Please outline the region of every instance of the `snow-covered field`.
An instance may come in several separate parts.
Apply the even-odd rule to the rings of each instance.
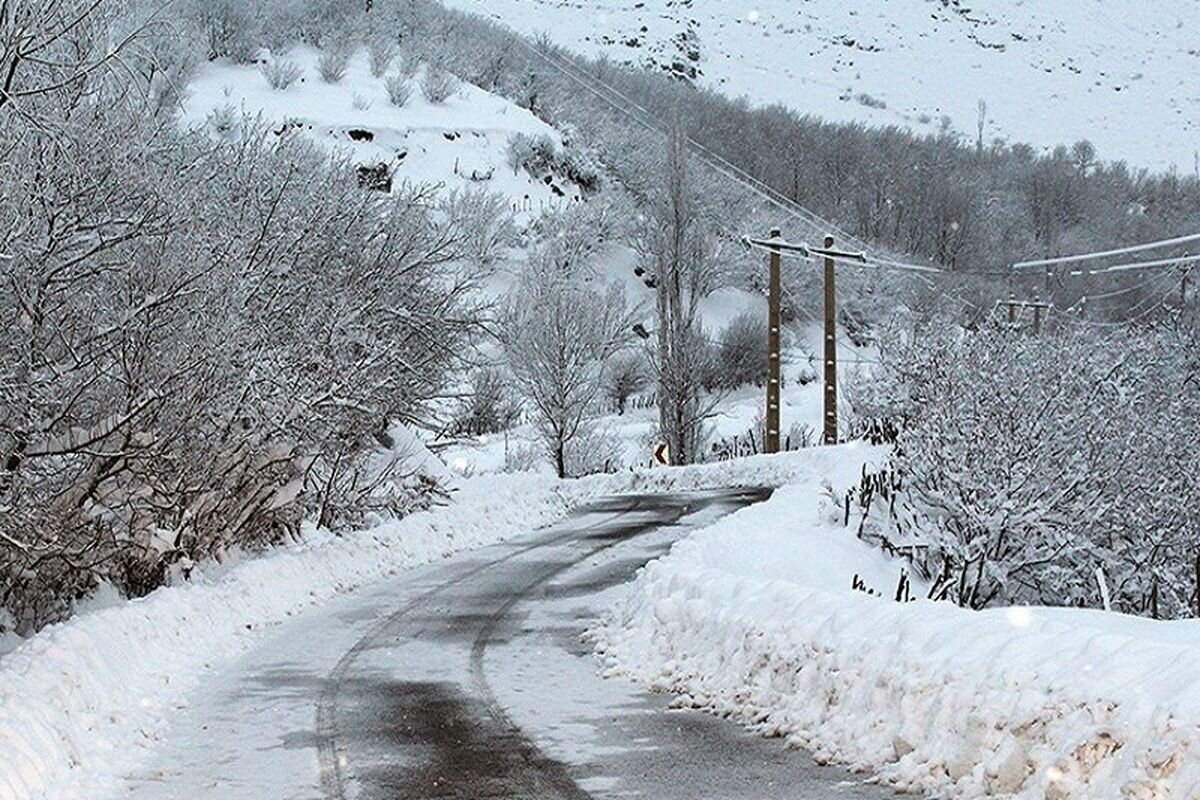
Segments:
[[[0,800],[92,800],[112,789],[117,779],[147,759],[170,724],[173,711],[197,700],[189,694],[205,675],[218,670],[255,645],[262,633],[339,594],[354,591],[406,568],[516,536],[552,522],[589,499],[624,491],[679,491],[739,485],[782,485],[822,460],[818,450],[807,453],[704,467],[619,474],[566,483],[539,476],[490,476],[461,482],[450,505],[341,537],[310,529],[303,543],[194,576],[190,583],[158,590],[145,598],[84,612],[65,623],[49,627],[0,659]]]
[[[976,613],[943,603],[891,601],[901,567],[855,539],[827,499],[829,487],[851,483],[869,449],[833,449],[814,468],[762,505],[747,508],[676,544],[669,555],[648,565],[592,635],[612,675],[625,675],[655,689],[679,693],[678,703],[733,717],[768,735],[778,735],[824,759],[879,773],[883,781],[911,791],[956,798],[1001,797],[1102,800],[1106,798],[1200,798],[1200,624],[1193,621],[1165,623],[1085,609],[1003,608]],[[855,574],[883,597],[850,590]]]
[[[1190,0],[1020,0],[998,3],[968,3],[957,0],[889,0],[885,3],[830,0],[648,0],[447,0],[448,5],[498,19],[527,34],[544,33],[560,44],[580,52],[656,68],[697,68],[699,83],[760,103],[779,102],[828,120],[904,126],[933,133],[948,116],[954,129],[974,141],[980,100],[987,102],[985,136],[1047,147],[1090,139],[1103,160],[1123,159],[1136,166],[1192,172],[1200,145],[1200,93],[1195,90],[1195,74],[1200,68],[1200,4]]]
[[[277,58],[296,63],[302,76],[285,90],[273,89],[258,66],[234,64],[223,60],[205,64],[189,86],[185,104],[185,119],[189,124],[206,126],[215,135],[214,112],[224,109],[261,117],[281,134],[296,130],[332,150],[346,152],[359,165],[389,164],[395,180],[440,187],[444,192],[474,188],[504,195],[518,220],[527,221],[548,208],[576,201],[579,192],[573,184],[560,185],[561,197],[548,185],[508,165],[508,144],[514,134],[546,135],[561,144],[560,134],[527,110],[465,82],[445,103],[429,103],[419,88],[421,72],[409,80],[411,95],[402,107],[391,104],[383,77],[372,76],[366,51],[361,49],[349,61],[345,76],[335,84],[323,82],[318,71],[319,51],[298,45]]]

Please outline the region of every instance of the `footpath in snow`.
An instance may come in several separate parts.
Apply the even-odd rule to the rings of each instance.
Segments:
[[[829,501],[828,488],[854,484],[868,449],[830,448],[820,468],[804,471],[766,503],[744,509],[676,544],[668,555],[647,565],[591,636],[611,675],[626,675],[654,689],[679,693],[678,704],[733,717],[766,734],[783,736],[822,759],[873,772],[895,787],[939,797],[1135,799],[1200,798],[1200,622],[1166,623],[1083,609],[1005,608],[976,613],[945,603],[891,601],[902,565],[856,540]],[[883,597],[850,589],[855,574]]]
[[[266,631],[334,597],[393,575],[404,569],[517,536],[556,521],[590,499],[621,492],[680,491],[742,485],[778,486],[810,471],[828,456],[818,450],[776,458],[761,458],[706,467],[619,474],[565,482],[542,476],[486,476],[460,482],[449,505],[345,536],[310,530],[303,543],[204,574],[183,585],[161,589],[145,598],[83,613],[24,642],[0,660],[0,800],[97,800],[115,789],[119,777],[143,764],[166,734],[175,711],[193,703],[190,693],[207,673],[218,671],[255,646]]]

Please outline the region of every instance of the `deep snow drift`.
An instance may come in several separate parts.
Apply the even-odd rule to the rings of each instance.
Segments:
[[[1200,622],[1165,623],[1083,609],[1005,608],[976,613],[944,603],[891,601],[901,567],[857,540],[828,501],[828,487],[851,484],[868,450],[829,447],[820,462],[764,504],[747,508],[676,544],[669,555],[648,565],[592,635],[612,674],[627,675],[653,688],[680,693],[679,703],[728,714],[768,734],[785,736],[822,758],[873,771],[895,786],[945,797],[1104,798],[1200,798]],[[850,590],[855,574],[883,597]]]
[[[1195,169],[1200,113],[1200,93],[1194,92],[1194,75],[1200,68],[1200,5],[1190,0],[1149,4],[1141,0],[1074,0],[1067,2],[964,3],[957,0],[891,0],[866,4],[836,0],[645,0],[446,0],[449,5],[500,20],[527,34],[545,34],[561,45],[583,53],[658,69],[700,71],[696,81],[733,96],[745,95],[758,104],[778,102],[827,120],[906,126],[921,132],[936,132],[947,115],[952,128],[973,141],[977,135],[978,101],[986,101],[985,141],[996,137],[1050,147],[1089,138],[1103,160],[1125,159],[1135,166],[1164,170],[1174,165],[1188,174]]]

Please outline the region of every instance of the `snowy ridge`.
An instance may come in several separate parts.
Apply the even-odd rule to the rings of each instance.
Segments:
[[[446,0],[449,5],[498,19],[527,34],[545,33],[559,44],[579,52],[675,74],[734,96],[745,94],[753,103],[780,103],[828,120],[909,127],[919,132],[936,132],[944,115],[953,129],[974,141],[980,100],[987,102],[986,141],[996,137],[1048,147],[1090,139],[1103,160],[1125,159],[1135,166],[1191,172],[1195,167],[1200,97],[1194,90],[1194,75],[1200,67],[1196,33],[1200,25],[1200,5],[1193,0],[1147,3],[1142,0],[1022,0],[1006,3],[968,3],[957,0],[890,0],[884,3],[857,3],[835,0],[563,0]]]
[[[161,589],[146,598],[87,613],[41,631],[0,661],[0,800],[67,799],[94,800],[115,789],[119,777],[142,762],[165,734],[173,711],[190,703],[189,692],[202,677],[255,646],[257,634],[333,597],[419,564],[519,535],[555,521],[588,499],[619,492],[701,489],[732,485],[781,485],[825,460],[820,450],[777,458],[761,458],[715,466],[620,474],[567,482],[536,476],[490,476],[463,482],[450,505],[341,537],[310,530],[305,543],[241,563],[220,575],[199,576],[187,584]]]
[[[824,759],[875,772],[895,787],[947,797],[1104,798],[1200,798],[1200,630],[1194,622],[1162,623],[1080,609],[1008,608],[979,613],[927,602],[900,604],[848,590],[851,570],[877,586],[886,598],[895,585],[895,564],[881,574],[880,556],[821,513],[823,476],[814,472],[760,506],[748,508],[677,544],[669,555],[647,566],[593,637],[612,674],[624,674],[659,690],[680,693],[679,703],[735,717],[767,735],[785,736]]]
[[[419,91],[420,71],[409,80],[411,95],[401,108],[390,102],[384,78],[371,75],[367,52],[360,50],[349,60],[344,77],[336,84],[324,83],[319,75],[320,53],[311,47],[297,46],[278,57],[299,67],[302,76],[284,90],[272,89],[259,67],[219,61],[205,64],[189,88],[183,117],[188,124],[204,126],[216,135],[221,114],[261,115],[279,135],[299,132],[332,151],[346,153],[360,166],[389,165],[395,180],[439,186],[443,191],[481,189],[505,196],[518,219],[526,221],[547,208],[574,202],[579,196],[578,186],[568,183],[553,188],[508,164],[508,144],[513,135],[548,136],[561,147],[562,139],[558,132],[522,107],[465,82],[444,103],[432,104]]]

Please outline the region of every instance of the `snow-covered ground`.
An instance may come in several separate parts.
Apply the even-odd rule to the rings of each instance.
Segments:
[[[577,201],[579,188],[568,183],[560,186],[561,197],[548,185],[508,165],[508,143],[515,134],[546,135],[561,144],[560,134],[527,110],[465,82],[445,103],[428,103],[420,89],[421,72],[409,80],[411,95],[402,108],[391,104],[383,77],[372,76],[366,51],[361,49],[350,59],[345,76],[335,84],[323,82],[318,71],[319,51],[299,45],[277,58],[294,62],[302,72],[300,79],[284,90],[273,90],[258,65],[239,65],[223,60],[205,64],[189,86],[185,104],[185,120],[191,124],[207,126],[215,135],[214,112],[226,108],[262,118],[278,132],[298,131],[333,150],[348,152],[358,165],[389,164],[395,180],[439,186],[445,191],[477,188],[505,196],[517,219],[526,221],[549,208]]]
[[[870,449],[826,449],[823,461],[764,504],[747,508],[676,544],[669,555],[647,565],[592,636],[612,675],[627,675],[652,688],[679,693],[678,704],[733,716],[765,734],[784,736],[823,759],[877,772],[884,781],[907,790],[954,798],[1005,797],[1096,800],[1200,798],[1200,622],[1155,622],[1089,609],[1003,608],[976,613],[944,603],[892,601],[902,563],[889,560],[854,538],[828,500],[828,489],[851,483]],[[855,574],[881,598],[850,589]]]
[[[143,763],[158,744],[175,710],[197,701],[190,694],[204,676],[214,673],[254,646],[267,631],[334,597],[364,587],[406,568],[516,536],[557,520],[586,500],[624,491],[679,491],[740,485],[779,486],[812,467],[817,451],[776,458],[758,458],[717,466],[629,473],[565,483],[541,476],[489,476],[461,482],[450,505],[341,537],[310,529],[303,543],[197,575],[188,583],[158,590],[145,598],[87,611],[62,624],[49,627],[0,659],[0,800],[92,800],[112,789],[117,779]]]
[[[1200,3],[1135,0],[1021,0],[999,3],[966,3],[959,0],[889,0],[885,3],[830,0],[649,0],[445,0],[449,5],[498,19],[529,35],[544,33],[563,46],[585,53],[654,68],[697,68],[699,83],[761,103],[779,102],[829,120],[907,126],[919,131],[935,132],[946,115],[954,129],[974,141],[980,100],[987,102],[986,140],[1000,137],[1047,147],[1089,139],[1105,161],[1122,159],[1142,168],[1194,170],[1200,141],[1200,92],[1195,91],[1195,75],[1200,68]]]

